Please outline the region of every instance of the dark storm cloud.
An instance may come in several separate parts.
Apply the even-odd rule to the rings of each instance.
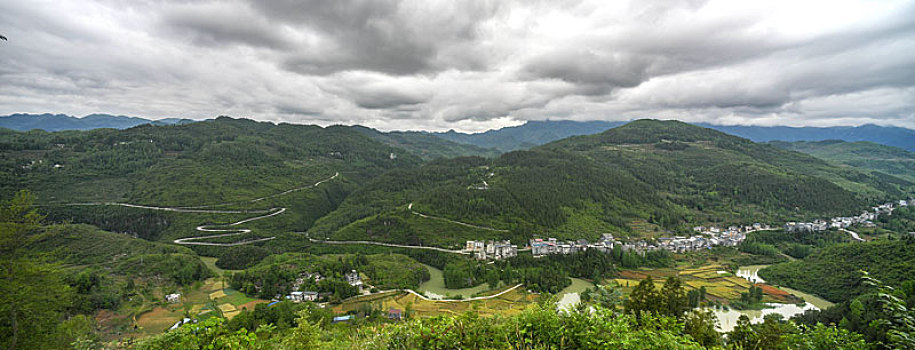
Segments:
[[[0,31],[11,40],[0,45],[0,114],[19,112],[59,112],[82,115],[97,112],[151,116],[209,117],[225,114],[275,121],[333,123],[362,123],[388,129],[480,130],[542,119],[625,119],[647,117],[744,124],[837,125],[871,122],[915,127],[915,2],[909,1],[683,1],[441,1],[429,0],[353,1],[157,0],[138,1],[98,0],[35,2],[0,0]]]
[[[174,6],[164,11],[162,18],[162,26],[179,35],[187,35],[196,43],[207,45],[224,45],[241,44],[257,47],[265,47],[277,49],[285,49],[290,47],[292,43],[290,39],[285,37],[283,28],[273,25],[268,18],[256,13],[246,5],[241,3],[224,4],[220,3],[189,3]]]
[[[447,68],[441,64],[448,59],[445,48],[472,41],[477,38],[476,25],[494,14],[497,7],[492,3],[481,1],[458,1],[445,3],[393,1],[366,1],[279,0],[275,1],[252,1],[251,5],[266,16],[285,25],[304,28],[316,37],[313,41],[301,43],[299,48],[288,53],[282,61],[282,66],[289,70],[306,74],[327,74],[347,70],[367,70],[399,75],[418,73]],[[458,60],[448,62],[462,68],[475,67],[479,62]]]

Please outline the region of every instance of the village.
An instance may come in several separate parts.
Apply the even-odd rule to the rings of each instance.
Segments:
[[[606,233],[593,243],[585,239],[569,240],[561,240],[552,237],[542,238],[531,238],[528,242],[528,246],[520,249],[509,240],[466,241],[462,254],[470,255],[479,260],[502,260],[517,256],[520,251],[530,251],[533,257],[537,258],[555,254],[568,255],[591,250],[609,254],[616,248],[624,252],[633,252],[643,255],[648,252],[661,251],[682,254],[720,246],[725,247],[735,247],[745,240],[750,232],[779,229],[767,224],[756,223],[742,226],[733,225],[726,228],[699,226],[693,227],[694,236],[676,236],[624,241],[617,239],[610,233]],[[909,199],[889,202],[876,206],[855,216],[835,217],[827,220],[819,219],[812,222],[787,222],[781,227],[787,232],[806,233],[848,228],[854,225],[873,226],[876,219],[881,215],[891,215],[894,210],[901,207],[915,206],[915,199]],[[267,305],[273,305],[284,299],[295,303],[310,302],[318,302],[331,293],[321,293],[301,288],[310,280],[317,283],[325,278],[318,273],[303,272],[295,281],[288,295],[278,295]],[[351,270],[343,275],[346,282],[357,289],[361,295],[371,295],[357,270]],[[403,310],[392,307],[387,310],[387,319],[401,320]],[[180,303],[182,299],[182,294],[174,293],[165,296],[166,302],[171,304]],[[333,323],[353,321],[354,315],[340,315],[333,318]],[[175,329],[183,324],[195,321],[185,317],[174,324],[170,329]]]
[[[500,260],[517,256],[518,252],[529,250],[535,258],[553,254],[573,254],[588,250],[593,250],[608,253],[618,246],[622,252],[634,252],[641,254],[652,251],[664,250],[673,253],[686,253],[719,246],[728,247],[735,247],[745,240],[750,232],[776,229],[768,224],[756,223],[742,226],[733,225],[726,228],[697,226],[692,229],[697,234],[690,236],[677,236],[627,241],[615,240],[612,234],[606,233],[595,243],[584,239],[564,241],[551,237],[530,239],[526,248],[520,249],[509,240],[467,241],[463,251],[479,260]],[[845,229],[853,225],[872,226],[879,215],[890,215],[895,208],[915,205],[915,199],[909,199],[889,202],[873,207],[871,211],[865,211],[856,216],[836,217],[826,220],[816,220],[812,222],[788,222],[781,227],[787,232],[817,232],[832,229]]]
[[[688,237],[684,236],[664,237],[651,240],[639,240],[623,242],[619,240],[615,240],[613,234],[605,233],[597,242],[590,242],[584,239],[565,241],[550,237],[546,238],[533,238],[528,241],[529,246],[522,250],[530,250],[534,257],[540,257],[553,254],[573,254],[588,250],[593,250],[609,254],[616,246],[625,252],[635,252],[641,254],[651,251],[664,250],[675,253],[686,253],[718,246],[736,246],[745,239],[747,233],[757,230],[769,230],[770,226],[757,223],[751,226],[732,226],[726,229],[698,227],[694,228],[699,235]],[[467,241],[464,252],[471,254],[478,260],[500,260],[517,256],[519,250],[517,245],[512,245],[509,240],[497,241]]]
[[[900,200],[893,202],[889,202],[876,206],[872,207],[870,211],[865,211],[856,216],[842,217],[834,217],[828,220],[817,219],[812,222],[789,222],[784,225],[784,230],[791,233],[798,232],[816,232],[825,231],[832,228],[839,229],[846,229],[853,225],[862,225],[866,227],[875,227],[874,221],[881,215],[890,215],[896,208],[900,207],[915,206],[915,199],[909,199],[907,200]]]

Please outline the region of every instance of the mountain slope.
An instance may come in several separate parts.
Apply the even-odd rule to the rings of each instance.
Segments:
[[[653,236],[666,230],[687,231],[693,224],[765,222],[837,214],[856,213],[871,201],[901,196],[913,187],[912,183],[884,174],[871,174],[849,169],[843,169],[807,155],[760,144],[716,131],[679,122],[642,120],[595,135],[572,137],[526,151],[509,152],[495,159],[469,158],[428,163],[415,169],[399,169],[373,180],[347,198],[338,209],[318,221],[312,229],[313,234],[344,239],[371,239],[452,246],[469,237],[525,239],[533,234],[547,234],[571,238],[593,238],[604,232],[625,235]],[[468,224],[442,226],[448,220]]]
[[[37,129],[48,131],[81,130],[89,130],[101,128],[125,129],[143,124],[166,125],[184,124],[194,122],[193,120],[172,118],[163,119],[155,121],[136,117],[118,116],[103,114],[92,114],[79,118],[62,114],[14,114],[6,116],[0,116],[0,127],[18,131],[25,131]]]
[[[426,160],[430,160],[438,158],[451,158],[465,156],[471,156],[494,157],[502,153],[495,149],[481,147],[469,144],[455,142],[423,132],[383,132],[365,127],[359,126],[353,126],[354,129],[369,137],[393,147],[402,148],[421,157]]]
[[[755,142],[782,141],[807,141],[842,140],[850,142],[867,141],[908,150],[915,151],[915,130],[897,127],[876,126],[871,124],[854,127],[843,126],[833,127],[792,127],[732,126],[697,123],[695,125],[720,131],[733,135],[749,139]],[[627,122],[599,121],[530,121],[522,125],[492,130],[476,134],[467,134],[452,131],[432,134],[452,141],[507,151],[531,148],[571,136],[596,134],[625,124]]]
[[[912,280],[912,270],[915,266],[915,239],[908,238],[900,240],[888,240],[875,242],[842,244],[828,247],[801,260],[774,265],[759,271],[759,275],[770,283],[789,286],[808,293],[814,293],[834,302],[844,302],[867,291],[868,287],[860,283],[862,267],[866,267],[871,276],[891,285],[900,285],[904,282]]]
[[[466,134],[453,131],[432,134],[453,141],[466,144],[470,144],[486,148],[494,148],[504,152],[522,149],[526,149],[571,136],[594,134],[623,124],[626,122],[588,121],[584,122],[572,121],[529,121],[522,125],[498,129],[476,134]]]
[[[225,209],[266,211],[276,207],[289,209],[272,219],[253,222],[249,226],[260,232],[304,230],[315,220],[335,208],[338,203],[361,183],[389,169],[420,164],[419,158],[403,150],[377,142],[348,127],[327,127],[266,123],[226,118],[173,126],[144,125],[125,130],[104,129],[50,133],[34,131],[24,133],[5,131],[0,139],[0,195],[6,197],[22,188],[35,191],[44,205],[58,205],[55,219],[92,223],[108,230],[132,233],[154,239],[160,237],[177,238],[191,234],[203,234],[194,227],[207,223],[231,223],[257,215],[240,213],[179,213],[172,210],[67,204],[117,202],[157,207],[193,207],[204,206],[205,210]],[[153,233],[146,230],[150,227],[158,227]],[[391,160],[392,152],[400,156]]]
[[[855,167],[875,170],[902,178],[911,181],[915,181],[915,153],[898,148],[878,144],[870,142],[847,142],[836,140],[812,141],[784,142],[776,141],[770,142],[774,147],[806,153],[822,159]]]

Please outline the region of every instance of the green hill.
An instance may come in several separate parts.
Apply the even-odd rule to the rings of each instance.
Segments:
[[[868,142],[847,142],[835,140],[813,142],[806,141],[796,142],[770,142],[774,147],[806,153],[822,159],[855,167],[874,170],[889,174],[911,181],[915,181],[915,153],[899,148]]]
[[[103,231],[88,225],[50,225],[42,227],[25,248],[33,254],[40,255],[78,271],[88,268],[95,269],[103,269],[110,274],[133,278],[158,277],[179,284],[185,284],[204,279],[212,274],[194,252],[187,248],[164,243],[152,242],[120,234]]]
[[[215,120],[176,126],[140,126],[125,130],[105,129],[48,133],[40,131],[21,132],[3,131],[0,143],[0,196],[5,198],[23,188],[36,193],[55,221],[69,220],[95,224],[106,230],[138,234],[151,239],[167,238],[172,239],[200,233],[193,228],[201,224],[227,224],[252,216],[240,214],[191,214],[149,209],[91,205],[75,206],[68,204],[114,202],[163,207],[191,207],[204,206],[210,209],[262,210],[284,207],[288,210],[274,219],[254,222],[248,225],[260,232],[305,230],[318,218],[334,209],[344,197],[361,183],[390,169],[415,166],[422,161],[418,156],[376,141],[349,127],[326,127],[267,123],[221,117]],[[316,182],[329,179],[337,173],[337,177],[311,189]]]
[[[904,196],[912,190],[912,183],[887,175],[840,168],[807,155],[753,142],[716,131],[678,122],[641,120],[595,135],[571,137],[527,151],[509,152],[495,159],[463,158],[430,162],[416,168],[396,169],[371,181],[348,197],[335,211],[317,221],[310,231],[313,235],[344,239],[367,239],[453,247],[470,238],[508,238],[523,240],[535,233],[571,238],[594,238],[606,232],[627,236],[655,236],[667,230],[685,232],[694,224],[769,222],[855,213],[874,201]]]
[[[487,148],[470,144],[460,143],[448,140],[428,133],[420,132],[382,132],[372,129],[360,126],[353,126],[352,128],[373,139],[393,147],[401,148],[419,156],[426,160],[430,160],[440,158],[451,158],[465,156],[472,156],[493,157],[498,156],[501,152],[493,148]]]
[[[760,271],[759,275],[769,283],[788,286],[806,292],[816,294],[834,302],[848,301],[864,292],[868,288],[860,283],[861,269],[866,269],[871,276],[893,286],[898,286],[907,281],[915,280],[912,271],[915,266],[915,239],[908,239],[865,243],[850,243],[828,247],[809,256],[804,259],[771,266]]]

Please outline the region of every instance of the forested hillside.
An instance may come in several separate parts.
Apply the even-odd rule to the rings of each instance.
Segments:
[[[588,135],[597,133],[625,124],[625,122],[587,121],[582,122],[564,120],[548,121],[528,121],[522,125],[502,128],[474,134],[459,133],[452,130],[447,132],[439,133],[433,133],[433,135],[455,142],[489,148],[494,148],[504,152],[530,148],[575,135]]]
[[[870,202],[907,196],[912,191],[913,183],[888,175],[841,168],[804,154],[784,150],[680,122],[642,120],[595,135],[573,137],[526,151],[511,152],[494,159],[468,158],[431,162],[414,169],[398,169],[371,181],[347,198],[338,209],[318,221],[311,230],[313,234],[344,239],[375,239],[384,241],[453,246],[470,237],[525,239],[535,234],[574,238],[596,238],[600,233],[651,236],[667,230],[684,231],[694,224],[766,222],[858,213]],[[468,225],[452,224],[442,227],[449,220]]]
[[[20,132],[4,131],[0,140],[0,194],[5,198],[23,188],[36,192],[43,206],[54,206],[52,220],[59,221],[69,220],[96,224],[107,230],[131,233],[154,239],[164,235],[173,238],[192,233],[195,226],[204,223],[229,223],[252,215],[221,215],[177,213],[171,211],[94,205],[106,202],[119,202],[158,207],[203,207],[213,209],[241,209],[264,210],[283,207],[289,209],[269,224],[258,222],[263,228],[289,231],[307,229],[313,221],[334,209],[343,198],[361,183],[389,169],[414,166],[420,163],[420,158],[406,151],[377,142],[348,127],[327,127],[266,123],[222,117],[215,120],[184,125],[162,126],[144,125],[125,130],[100,129],[86,132],[72,131],[49,133],[40,131]],[[318,181],[326,181],[321,186],[311,189]],[[176,233],[175,223],[184,230]]]
[[[890,285],[901,286],[906,282],[913,283],[915,276],[911,273],[915,267],[915,239],[907,238],[900,240],[891,240],[868,243],[849,243],[828,247],[801,260],[771,266],[758,272],[769,283],[789,286],[810,293],[814,293],[834,302],[848,301],[868,290],[868,286],[859,282],[864,268],[870,275]]]
[[[915,181],[915,153],[899,148],[877,144],[872,142],[847,142],[835,140],[812,142],[807,141],[789,142],[770,142],[776,147],[806,153],[822,159],[855,167],[875,170],[911,181]]]
[[[378,141],[394,147],[402,148],[427,160],[442,158],[451,158],[463,156],[474,156],[493,157],[498,156],[501,152],[493,148],[482,147],[471,144],[456,142],[427,133],[421,132],[381,132],[377,130],[359,126],[353,126],[352,128]]]

